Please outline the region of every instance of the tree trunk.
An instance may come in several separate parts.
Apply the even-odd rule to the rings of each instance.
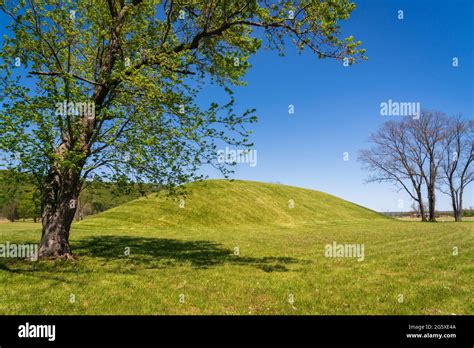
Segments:
[[[463,213],[462,206],[462,189],[460,192],[459,201],[457,207],[457,209],[455,213],[455,221],[457,222],[461,222],[462,220],[462,211]]]
[[[435,211],[435,197],[434,186],[429,186],[428,189],[428,195],[429,215],[429,221],[432,222],[436,222]]]
[[[456,220],[457,210],[458,210],[453,188],[452,189],[452,185],[450,188],[451,200],[453,212],[453,216]]]
[[[453,212],[453,216],[456,222],[457,221],[458,221],[459,210],[456,197],[456,193],[451,182],[450,183],[450,193]]]
[[[418,199],[419,207],[419,211],[421,215],[421,220],[422,222],[426,222],[427,221],[425,213],[425,206],[424,208],[422,193],[420,189],[418,189],[417,191],[416,189]]]
[[[39,258],[71,258],[72,254],[69,242],[69,234],[71,225],[76,211],[78,195],[80,191],[80,176],[72,170],[67,170],[64,172],[56,172],[52,171],[48,176],[45,190],[43,194],[42,219],[42,236],[39,251]]]
[[[462,220],[462,212],[461,210],[457,210],[454,215],[455,221],[457,222],[461,222]]]

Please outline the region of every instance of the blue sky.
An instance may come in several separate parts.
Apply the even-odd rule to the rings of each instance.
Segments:
[[[380,116],[380,103],[388,100],[420,102],[422,108],[442,111],[450,115],[461,113],[467,118],[474,118],[474,26],[474,1],[468,0],[355,0],[357,7],[348,21],[342,22],[343,34],[362,41],[370,60],[345,68],[340,61],[318,59],[308,51],[300,55],[292,45],[288,45],[285,58],[275,52],[262,50],[251,59],[252,67],[245,78],[249,86],[235,88],[238,109],[256,108],[259,122],[252,127],[254,131],[253,139],[257,153],[257,165],[253,168],[247,164],[238,165],[232,178],[281,183],[324,191],[378,211],[410,210],[411,201],[404,192],[396,192],[391,184],[363,184],[368,173],[363,171],[357,159],[357,152],[367,146],[366,139],[384,122],[401,116]],[[202,100],[214,101],[220,93],[211,86],[203,91]],[[464,195],[464,207],[474,206],[474,189],[472,184]],[[450,210],[448,196],[438,193],[438,210]],[[213,178],[219,178],[219,174],[209,169],[203,170]],[[453,56],[459,58],[459,65],[456,69],[452,65]],[[293,104],[296,112],[290,116],[287,108]],[[397,19],[399,9],[403,11],[404,20]],[[344,152],[349,153],[349,161],[342,160]],[[399,209],[400,198],[403,202],[403,209]]]
[[[333,60],[319,60],[309,52],[300,55],[289,44],[285,58],[274,52],[261,50],[251,61],[253,66],[246,77],[248,86],[235,90],[239,107],[256,107],[260,122],[253,128],[258,161],[255,167],[244,164],[237,165],[233,178],[282,183],[324,191],[378,211],[409,210],[411,201],[403,192],[397,193],[390,184],[363,184],[367,175],[356,160],[358,150],[367,146],[366,138],[384,122],[401,116],[380,116],[380,103],[387,100],[420,102],[422,108],[454,114],[462,113],[466,118],[474,118],[473,33],[474,2],[469,0],[429,1],[395,1],[359,0],[351,18],[342,24],[344,34],[353,34],[367,50],[368,61],[349,67],[343,67],[341,62]],[[473,189],[472,184],[464,197],[464,207],[474,206]],[[438,209],[451,209],[448,197],[439,193]],[[452,67],[452,57],[459,57],[459,68]],[[288,104],[293,104],[296,109],[293,115],[288,114]],[[397,19],[398,10],[404,10],[404,20]],[[343,161],[343,152],[349,152],[349,161]],[[399,209],[399,199],[403,200],[404,209]],[[212,177],[220,177],[217,173],[209,172]],[[209,95],[215,92],[209,89]]]

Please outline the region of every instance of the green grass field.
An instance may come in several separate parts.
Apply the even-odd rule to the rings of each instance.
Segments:
[[[190,185],[190,193],[181,209],[179,200],[154,196],[133,201],[73,225],[71,242],[76,261],[31,261],[0,258],[0,314],[474,314],[474,222],[455,223],[451,222],[427,223],[398,221],[324,193],[287,186],[243,181],[232,182],[213,180]],[[40,236],[40,224],[15,222],[0,224],[0,243],[36,243]],[[325,245],[334,243],[365,244],[365,259],[360,262],[355,258],[325,258]],[[289,208],[288,200],[294,200],[294,208]],[[453,255],[453,248],[457,248],[459,255]],[[131,255],[124,255],[128,247]]]

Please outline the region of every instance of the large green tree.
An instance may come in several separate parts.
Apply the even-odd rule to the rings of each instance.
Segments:
[[[71,255],[69,232],[76,208],[77,198],[87,176],[124,176],[136,180],[156,182],[169,187],[201,177],[197,174],[202,164],[211,164],[227,174],[230,168],[216,160],[216,147],[225,144],[250,147],[248,124],[256,120],[252,109],[239,114],[234,111],[231,87],[243,84],[242,78],[250,66],[248,59],[263,45],[282,52],[287,40],[292,40],[300,50],[308,48],[321,58],[334,58],[351,64],[364,57],[364,52],[352,37],[341,38],[340,21],[348,18],[356,5],[346,0],[263,1],[249,0],[167,0],[163,1],[121,0],[74,1],[70,0],[2,0],[0,8],[10,20],[0,56],[3,106],[0,116],[0,147],[8,156],[8,166],[34,174],[42,193],[42,235],[39,257],[67,257]],[[208,83],[216,83],[229,93],[228,101],[220,105],[211,101],[207,107],[197,104],[196,99]]]

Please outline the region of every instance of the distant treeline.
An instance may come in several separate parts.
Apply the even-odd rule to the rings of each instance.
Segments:
[[[34,184],[33,179],[27,175],[7,170],[0,170],[0,217],[12,221],[28,219],[32,219],[36,222],[41,220],[41,195]],[[94,215],[146,195],[159,191],[160,187],[151,184],[121,183],[117,183],[94,181],[89,181],[79,196],[75,218],[79,220],[89,215]]]
[[[398,217],[407,217],[415,215],[417,216],[420,214],[416,212],[402,211],[404,212],[397,212],[393,211],[395,212],[382,212],[380,213],[387,216]],[[445,216],[452,216],[454,212],[450,211],[437,211],[436,213],[436,217]],[[466,209],[464,210],[463,211],[463,217],[474,217],[474,209]]]

